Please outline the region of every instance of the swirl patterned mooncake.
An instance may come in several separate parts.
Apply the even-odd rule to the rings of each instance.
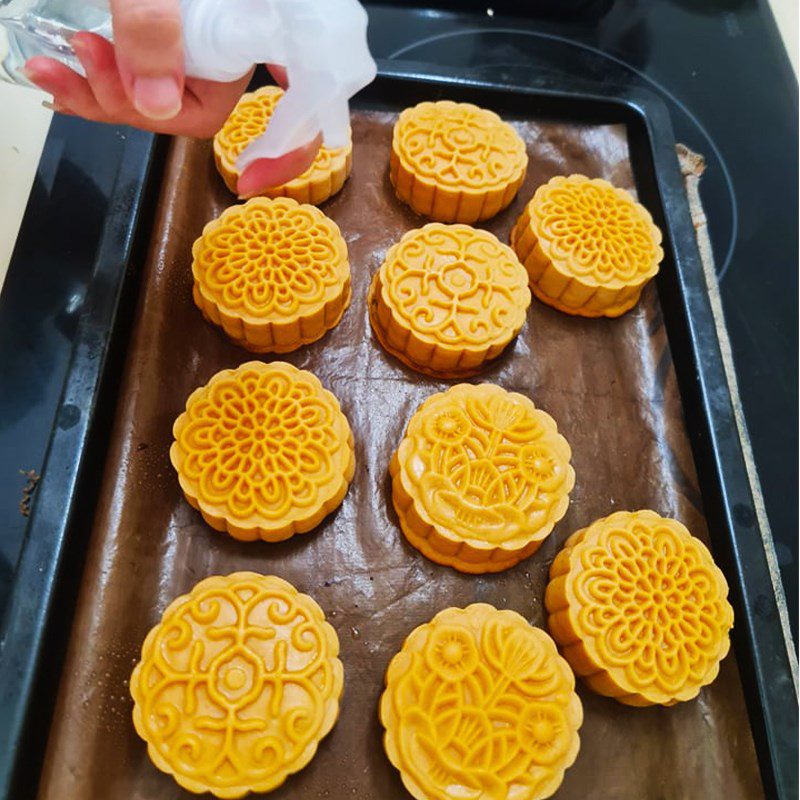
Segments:
[[[727,599],[728,585],[704,544],[677,521],[647,510],[615,513],[572,535],[552,564],[545,599],[549,629],[573,669],[594,691],[633,706],[670,705],[696,697],[702,687],[713,681],[730,646],[729,632],[733,624],[733,611]]]
[[[578,731],[583,719],[582,705],[574,690],[575,678],[548,635],[511,610],[498,610],[488,604],[473,604],[464,609],[448,608],[411,632],[387,669],[385,690],[380,701],[380,719],[385,729],[384,744],[389,760],[400,772],[405,787],[416,800],[542,800],[552,795],[561,784],[565,770],[575,762],[579,749]]]
[[[192,247],[193,299],[207,320],[221,327],[234,342],[253,352],[287,352],[316,341],[339,322],[350,301],[350,272],[347,247],[336,223],[315,207],[286,198],[254,198],[244,204],[231,207],[206,225]]]
[[[199,511],[210,526],[241,540],[279,541],[313,529],[342,502],[354,474],[355,464],[352,432],[335,396],[311,373],[282,362],[248,362],[234,370],[223,370],[212,377],[208,384],[195,390],[186,401],[186,409],[174,423],[170,458],[188,502]]]
[[[314,600],[278,577],[243,572],[207,578],[170,604],[159,623],[147,635],[129,685],[134,702],[133,719],[137,733],[147,742],[149,756],[157,768],[173,776],[177,783],[193,793],[210,792],[220,798],[239,798],[250,792],[270,792],[312,760],[321,739],[331,730],[337,718],[343,686],[343,672],[337,635]]]
[[[581,175],[557,176],[539,188],[511,231],[511,245],[528,271],[532,292],[543,302],[567,313],[589,317],[617,317],[635,306],[645,285],[657,274],[663,256],[661,232],[654,224],[648,211],[627,192],[601,179],[590,179]]]
[[[436,102],[423,102],[402,112],[394,128],[390,164],[390,178],[398,197],[418,213],[438,221],[472,223],[490,218],[508,206],[524,181],[528,160],[524,142],[512,127],[494,113],[469,103],[456,103],[445,100]]]
[[[496,358],[523,327],[530,300],[526,271],[510,248],[500,243],[491,233],[468,226],[431,223],[422,228],[409,231],[387,253],[384,262],[372,280],[368,301],[371,323],[377,337],[384,348],[409,366],[421,372],[440,377],[458,377],[477,373],[486,361]]]
[[[393,501],[403,532],[410,543],[433,561],[470,573],[497,572],[508,568],[534,553],[566,512],[575,479],[568,442],[558,433],[555,421],[525,396],[507,391],[498,386],[460,384],[427,399],[410,420],[405,436],[392,459],[390,470],[393,480]]]
[[[284,94],[283,90],[274,86],[265,86],[251,93],[243,94],[219,132],[213,138],[213,152],[217,169],[231,192],[237,194],[237,181],[240,173],[236,166],[236,159],[250,142],[264,133],[277,104]],[[334,149],[321,147],[311,165],[304,173],[285,184],[265,189],[260,194],[269,197],[289,197],[301,203],[320,204],[339,191],[349,175],[352,164],[352,143],[345,147]]]

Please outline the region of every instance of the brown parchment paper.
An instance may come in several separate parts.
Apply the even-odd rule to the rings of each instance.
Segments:
[[[390,500],[387,465],[411,415],[425,398],[449,385],[412,372],[381,350],[370,330],[365,301],[369,281],[391,243],[423,221],[395,199],[387,178],[392,114],[360,111],[353,116],[354,169],[342,192],[322,207],[343,229],[351,260],[353,300],[340,325],[318,342],[281,358],[313,372],[337,395],[355,433],[357,465],[355,478],[343,505],[315,531],[279,544],[238,542],[209,528],[183,498],[168,459],[172,424],[190,392],[217,372],[253,358],[202,319],[191,298],[190,247],[205,223],[235,201],[214,170],[209,144],[177,139],[170,153],[111,440],[69,650],[58,697],[40,790],[42,800],[163,800],[192,797],[152,766],[132,724],[127,682],[146,634],[172,599],[206,576],[248,570],[280,575],[319,601],[339,635],[346,682],[339,721],[310,764],[271,795],[275,798],[390,799],[409,797],[383,752],[377,706],[386,666],[409,632],[445,607],[483,601],[518,611],[534,624],[545,627],[543,598],[549,564],[568,535],[598,517],[622,509],[650,508],[682,520],[697,536],[708,539],[699,491],[656,290],[651,284],[637,308],[619,320],[585,320],[561,314],[534,300],[521,336],[478,378],[527,394],[552,415],[571,444],[577,479],[569,512],[534,557],[499,575],[468,576],[430,562],[403,540]],[[632,709],[578,687],[585,711],[580,753],[556,797],[612,800],[753,799],[763,795],[734,654],[723,662],[719,678],[694,701],[671,708]],[[556,174],[579,172],[633,187],[624,129],[519,122],[531,158],[526,182],[512,206],[485,226],[503,240],[536,187]]]

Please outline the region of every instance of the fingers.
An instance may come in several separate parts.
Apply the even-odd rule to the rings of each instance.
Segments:
[[[127,98],[115,61],[113,47],[105,40],[92,34],[82,32],[72,37],[72,45],[86,72],[86,79],[56,60],[43,57],[32,58],[26,63],[25,72],[31,81],[53,96],[53,110],[77,115],[95,121],[129,125],[161,133],[206,138],[213,136],[220,128],[246,87],[251,74],[231,83],[220,83],[187,78],[181,114],[167,121],[156,121],[139,114]]]
[[[168,120],[176,116],[181,108],[184,77],[184,65],[181,18],[179,0],[110,0],[117,62],[125,93],[139,113],[153,120]]]
[[[275,159],[259,159],[251,163],[240,176],[237,183],[237,190],[240,197],[247,197],[255,195],[267,187],[281,185],[299,176],[310,167],[321,145],[321,138],[319,134],[312,142]]]
[[[26,65],[26,72],[31,80],[54,96],[55,106],[60,111],[68,110],[85,118],[97,121],[141,122],[146,120],[133,110],[125,94],[116,64],[113,46],[102,37],[82,31],[72,37],[71,45],[86,74],[84,78],[57,61],[38,57],[29,60]]]
[[[85,71],[87,80],[97,102],[109,119],[125,119],[129,117],[131,109],[118,70],[113,45],[105,39],[92,33],[82,32],[72,36],[71,45]]]
[[[28,60],[25,65],[25,73],[30,80],[46,92],[53,95],[56,107],[66,109],[78,115],[95,120],[104,120],[104,113],[96,100],[87,80],[56,60],[44,57],[35,57]]]

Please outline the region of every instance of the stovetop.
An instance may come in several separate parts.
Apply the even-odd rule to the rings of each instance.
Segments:
[[[797,84],[765,0],[518,0],[481,3],[454,0],[423,9],[404,4],[368,3],[371,47],[375,56],[491,70],[493,81],[522,67],[552,74],[580,75],[593,82],[640,85],[659,95],[669,108],[677,139],[706,157],[708,167],[701,184],[747,421],[783,575],[795,638],[797,622],[797,280]],[[18,468],[41,468],[49,435],[92,260],[91,236],[85,235],[57,263],[41,265],[42,275],[23,274],[26,259],[15,256],[0,302],[0,348],[17,354],[11,362],[0,364],[0,430],[4,451],[0,453],[0,517],[6,524],[0,542],[0,610],[25,531],[25,521],[16,510],[25,481]],[[119,145],[120,129],[103,128],[79,120],[60,118],[54,123],[32,195],[49,198],[53,226],[80,225],[84,233],[103,216],[111,189],[97,153]],[[87,162],[56,167],[61,131],[85,128]],[[70,198],[76,184],[93,203],[73,209]]]

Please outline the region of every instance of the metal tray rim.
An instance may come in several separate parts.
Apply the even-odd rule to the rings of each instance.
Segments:
[[[617,111],[642,126],[647,139],[637,161],[632,147],[633,170],[648,169],[658,195],[645,200],[657,203],[674,261],[675,271],[661,270],[659,294],[675,295],[665,314],[673,354],[688,346],[687,362],[677,371],[682,395],[697,403],[692,444],[699,473],[711,476],[701,483],[705,505],[715,508],[710,527],[723,527],[730,547],[729,561],[737,582],[731,587],[739,617],[747,632],[737,651],[748,661],[743,670],[750,715],[766,792],[782,797],[796,796],[797,706],[796,659],[784,620],[785,608],[781,584],[771,572],[767,550],[772,541],[758,517],[731,386],[725,374],[719,336],[674,149],[674,140],[667,110],[655,96],[631,87],[595,86],[576,80],[566,83],[515,70],[513,82],[488,81],[477,70],[443,70],[428,64],[380,61],[379,78],[530,95],[532,101],[571,104],[577,101]],[[105,367],[105,360],[120,301],[123,277],[130,257],[155,144],[154,136],[137,132],[122,162],[95,264],[95,279],[87,299],[46,456],[43,481],[32,512],[0,638],[0,729],[6,744],[0,756],[0,796],[10,797],[26,721],[33,705],[32,694],[56,594],[59,566],[67,543],[94,412]],[[58,421],[63,408],[77,404],[85,410],[77,427],[65,429]],[[767,579],[771,596],[762,591]]]

